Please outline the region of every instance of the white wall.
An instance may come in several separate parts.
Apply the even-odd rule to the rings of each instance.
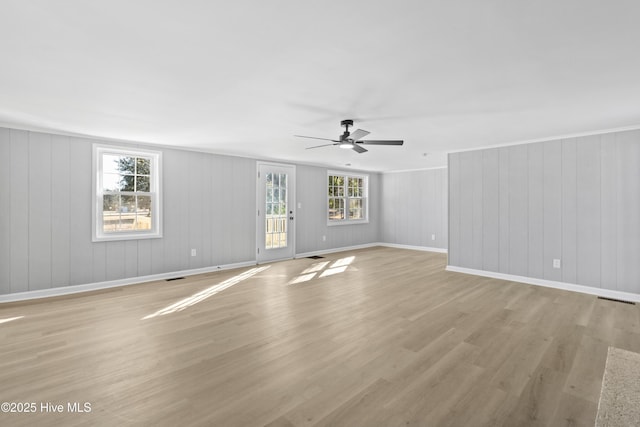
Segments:
[[[448,217],[447,208],[447,168],[426,170],[388,173],[382,174],[381,185],[381,215],[382,219],[381,228],[381,238],[383,242],[403,245],[447,249],[448,243],[447,221]],[[435,234],[435,240],[431,239]]]
[[[640,294],[640,130],[606,134],[459,153],[449,155],[449,190],[450,218],[449,265],[454,266]],[[553,269],[553,259],[561,259],[561,269]]]
[[[350,170],[344,171],[369,174],[369,224],[339,225],[327,226],[327,169],[322,167],[304,166],[298,165],[296,171],[297,184],[296,193],[297,202],[303,207],[297,209],[296,232],[296,253],[301,254],[322,251],[334,248],[341,248],[379,242],[379,233],[380,177],[379,173],[372,173]],[[325,236],[326,240],[321,239]]]
[[[164,236],[160,239],[92,243],[91,238],[91,176],[93,140],[6,129],[0,129],[0,155],[7,165],[0,178],[2,206],[0,221],[0,293],[11,293],[114,280],[160,273],[235,263],[255,259],[255,161],[236,157],[227,157],[163,148],[164,216]],[[190,257],[190,248],[197,249],[197,256]]]
[[[91,242],[91,221],[92,143],[97,142],[114,145],[111,142],[0,128],[0,156],[5,165],[0,171],[0,295],[5,294],[116,280],[163,273],[255,261],[256,240],[256,161],[252,159],[208,154],[162,147],[154,147],[163,152],[163,238],[112,242]],[[370,224],[326,227],[326,168],[297,166],[297,198],[304,208],[296,210],[296,253],[309,252],[379,242],[379,174],[370,174]],[[190,257],[191,248],[197,249],[197,256]]]

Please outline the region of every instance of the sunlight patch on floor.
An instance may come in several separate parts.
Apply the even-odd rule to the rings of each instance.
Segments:
[[[335,268],[345,266],[347,266],[351,264],[355,258],[355,256],[349,256],[351,257],[347,257],[339,259],[332,264],[330,268]]]
[[[0,319],[0,324],[11,322],[11,321],[20,319],[24,317],[25,316],[19,316],[15,317],[8,318],[2,319]]]
[[[289,284],[293,284],[300,283],[308,281],[312,279],[316,276],[315,272],[307,274],[302,274],[298,276],[289,282]]]
[[[257,267],[235,276],[215,285],[201,291],[187,298],[181,300],[175,303],[142,318],[141,320],[145,320],[181,311],[187,308],[205,300],[210,297],[267,269],[271,266],[268,265],[267,266]]]
[[[312,266],[306,269],[302,272],[303,275],[309,273],[311,273],[319,271],[325,268],[330,262],[331,261],[324,261],[326,262],[321,262],[313,264]]]
[[[336,267],[328,269],[322,272],[319,277],[326,277],[344,272],[347,268],[347,266],[339,266],[341,267]]]
[[[326,261],[313,264],[302,272],[288,283],[290,285],[297,284],[309,281],[316,277],[321,278],[326,277],[344,272],[353,261],[356,256],[351,256],[336,260],[335,262],[328,267],[330,261]]]

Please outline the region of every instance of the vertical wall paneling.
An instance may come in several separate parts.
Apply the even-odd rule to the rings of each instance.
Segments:
[[[380,200],[378,209],[372,212],[370,219],[371,224],[374,228],[374,236],[379,231],[378,241],[411,246],[439,248],[446,249],[447,238],[446,215],[446,208],[448,195],[446,186],[448,169],[436,169],[386,173],[381,175],[373,174],[370,177],[371,190],[380,192],[373,195],[372,200]],[[380,218],[375,216],[379,212]],[[431,239],[435,234],[435,240]]]
[[[115,269],[110,269],[108,272],[107,253],[108,244],[114,242],[99,242],[92,246],[93,253],[92,254],[92,277],[91,282],[101,282],[109,280],[122,278],[121,275],[117,274],[119,268]],[[116,262],[115,256],[111,256],[110,259],[111,262]],[[114,251],[109,251],[110,256],[113,252]],[[113,245],[110,246],[112,249]]]
[[[302,241],[308,241],[312,232],[313,224],[307,223],[307,216],[302,212],[312,207],[306,204],[306,199],[304,196],[304,191],[308,191],[308,184],[306,179],[307,175],[303,171],[305,167],[298,166],[296,171],[297,173],[297,178],[296,198],[298,205],[295,210],[296,216],[295,222],[296,234],[298,240],[296,249],[298,253],[308,252],[306,247],[302,247]]]
[[[213,191],[211,175],[212,171],[210,167],[210,156],[199,156],[202,171],[201,178],[202,179],[201,186],[201,210],[202,220],[199,232],[200,234],[200,246],[198,249],[198,255],[201,267],[210,266],[213,262],[211,239],[212,239],[212,203],[211,203]]]
[[[617,278],[618,258],[617,253],[618,231],[617,222],[619,206],[618,199],[617,176],[619,166],[617,162],[617,143],[615,134],[601,135],[600,151],[601,189],[600,195],[601,199],[600,213],[601,217],[601,244],[600,253],[601,287],[609,289],[617,289]]]
[[[543,204],[543,246],[544,250],[543,269],[543,278],[549,280],[562,281],[562,270],[553,267],[553,259],[562,259],[562,143],[558,141],[550,141],[542,143],[544,160],[543,167],[543,193],[544,197]]]
[[[221,213],[223,209],[225,201],[225,190],[224,175],[225,171],[223,158],[218,156],[211,156],[211,175],[212,191],[211,195],[212,209],[211,221],[212,225],[212,255],[214,259],[217,259],[224,263],[224,249],[223,245],[224,237],[224,227],[221,227]]]
[[[161,264],[163,269],[167,271],[179,271],[181,266],[180,258],[181,256],[181,234],[183,231],[183,218],[185,203],[185,169],[186,165],[181,161],[183,156],[176,150],[166,150],[163,155],[163,198],[164,202],[163,218],[164,222],[163,227],[163,246],[164,252]]]
[[[400,206],[400,196],[398,191],[400,176],[396,174],[392,174],[389,178],[389,198],[384,200],[388,208],[387,213],[392,220],[392,227],[388,230],[390,235],[390,241],[393,243],[399,243],[400,239],[399,220],[396,207]]]
[[[190,247],[189,240],[190,238],[189,229],[198,225],[189,223],[190,202],[191,204],[189,189],[191,183],[189,180],[189,173],[188,169],[190,165],[189,159],[197,153],[183,151],[179,150],[175,150],[174,156],[176,157],[177,170],[174,170],[174,174],[171,179],[176,179],[179,183],[180,192],[172,197],[171,202],[176,202],[178,206],[178,223],[171,226],[178,230],[177,266],[176,270],[185,270],[190,268]]]
[[[369,177],[369,224],[327,226],[327,169],[322,167],[307,166],[297,165],[296,170],[296,200],[303,207],[296,210],[296,253],[303,253],[319,251],[327,249],[373,243],[379,241],[378,227],[381,227],[379,218],[386,216],[380,213],[384,206],[389,204],[389,198],[381,203],[380,198],[387,196],[393,197],[392,192],[388,191],[389,182],[380,180],[377,173],[367,173]],[[344,171],[355,173],[363,173],[360,171]],[[322,240],[322,236],[326,236],[326,240]]]
[[[466,265],[473,265],[473,227],[474,223],[473,218],[473,202],[474,180],[475,180],[473,163],[474,159],[474,152],[464,152],[460,154],[460,168],[459,172],[461,183],[465,183],[460,186],[460,213],[461,217],[460,226],[460,241],[461,239],[460,253],[461,261]],[[466,245],[461,243],[466,241]]]
[[[52,212],[51,208],[52,200],[51,176],[52,172],[52,162],[51,135],[39,133],[29,133],[29,164],[28,185],[29,251],[29,291],[49,288],[52,279],[51,270],[51,241],[52,233],[51,226]]]
[[[230,234],[231,227],[225,227],[225,222],[223,219],[226,215],[230,215],[234,211],[233,200],[233,188],[231,184],[233,177],[232,173],[233,169],[232,164],[221,159],[216,170],[216,192],[217,196],[216,217],[216,225],[219,237],[216,241],[216,245],[222,250],[221,256],[224,263],[230,262],[229,255],[233,244],[232,239],[235,237]]]
[[[420,229],[424,239],[421,243],[422,246],[434,247],[438,245],[438,241],[442,239],[440,226],[440,218],[442,206],[438,203],[429,202],[432,200],[445,200],[438,196],[441,185],[441,173],[430,174],[426,170],[422,175],[421,180],[424,190],[424,194],[421,198],[420,208],[420,212],[425,212],[427,216],[427,220]],[[431,234],[435,234],[437,240],[431,240]]]
[[[369,210],[371,214],[371,225],[367,232],[365,237],[363,237],[363,241],[370,238],[375,241],[378,242],[382,241],[381,222],[381,216],[382,198],[381,194],[382,184],[382,174],[378,173],[369,175],[375,182],[375,188],[369,198],[370,204]]]
[[[461,216],[460,207],[460,153],[448,154],[448,180],[449,184],[448,197],[449,225],[448,232],[448,263],[452,265],[465,265],[460,262],[460,220]]]
[[[440,248],[448,248],[449,244],[448,237],[449,239],[449,229],[448,225],[449,217],[449,206],[448,202],[449,192],[448,169],[440,170],[439,178],[440,182],[440,190],[436,199],[440,201],[441,208],[440,225],[442,238],[438,242]]]
[[[237,262],[249,259],[255,259],[257,245],[256,244],[256,215],[255,208],[256,192],[255,177],[257,167],[255,161],[246,158],[234,157],[232,162],[233,178],[234,186],[237,190],[233,192],[233,208],[232,215],[234,219],[233,229],[238,230],[238,234],[232,237],[234,258],[230,262]]]
[[[509,272],[510,254],[510,237],[509,232],[510,228],[509,201],[509,149],[499,149],[499,225],[500,229],[499,244],[500,255],[499,259],[500,265],[500,272]]]
[[[498,272],[500,268],[500,177],[499,167],[500,163],[499,151],[496,149],[482,151],[482,195],[483,199],[482,208],[482,254],[483,264],[481,269],[489,271]]]
[[[634,131],[617,134],[617,174],[617,184],[619,209],[617,213],[618,240],[617,258],[618,280],[617,289],[622,291],[640,293],[640,176],[640,131]]]
[[[91,224],[93,220],[91,211],[92,197],[91,185],[92,179],[92,141],[76,138],[69,138],[69,164],[74,166],[70,169],[68,188],[70,207],[70,214],[68,220],[70,225],[69,232],[70,247],[69,260],[70,285],[92,283],[94,280],[93,263],[94,255],[93,250],[96,245],[91,242],[92,231]]]
[[[0,204],[0,294],[72,285],[86,284],[183,270],[251,261],[255,260],[255,196],[255,160],[244,158],[199,153],[164,147],[156,148],[163,152],[163,238],[92,243],[92,147],[96,140],[0,128],[0,157],[8,159],[6,168],[0,170],[0,199],[8,201]],[[298,186],[296,193],[305,207],[296,212],[297,234],[296,243],[298,251],[314,251],[375,242],[379,241],[381,181],[377,173],[370,173],[369,224],[338,227],[326,227],[326,168],[299,166],[297,177],[303,185]],[[136,147],[132,144],[102,141],[103,144]],[[191,257],[191,249],[196,249],[196,257]]]
[[[413,196],[410,194],[416,190],[411,188],[404,179],[400,179],[396,182],[397,186],[397,193],[399,197],[398,204],[395,206],[402,206],[402,209],[398,209],[397,212],[399,219],[397,230],[399,234],[397,238],[408,242],[413,231],[410,226],[411,217],[412,217],[410,209],[408,209],[409,203],[409,198]]]
[[[150,245],[150,255],[149,253],[151,269],[151,274],[157,274],[173,270],[169,270],[166,264],[164,264],[165,250],[165,244],[164,239],[150,239],[145,243],[138,246],[140,250],[144,249],[145,245]],[[142,255],[139,255],[139,259],[143,259],[146,258]]]
[[[127,278],[135,277],[141,275],[138,271],[138,265],[140,264],[138,258],[138,246],[139,242],[149,239],[144,239],[142,240],[132,240],[124,241],[124,249],[123,253],[124,257],[124,277]]]
[[[296,190],[296,198],[297,202],[301,208],[297,209],[296,228],[297,243],[296,250],[299,253],[311,252],[327,248],[329,243],[322,240],[322,236],[328,236],[325,213],[327,196],[326,197],[326,187],[327,175],[317,168],[306,166],[298,166],[296,172],[297,185]]]
[[[136,247],[137,253],[136,258],[137,262],[136,269],[136,276],[144,276],[153,274],[152,263],[152,255],[154,251],[153,246],[152,247],[154,241],[159,241],[162,239],[142,239],[137,241]],[[129,273],[131,269],[127,268],[127,276]]]
[[[11,243],[10,257],[11,261],[11,292],[21,292],[28,291],[29,283],[29,200],[29,135],[26,131],[11,130],[10,134],[11,144],[11,162],[9,167],[11,172],[10,212],[11,235],[10,239]]]
[[[250,189],[242,186],[244,182],[238,175],[238,167],[241,167],[235,159],[225,162],[226,175],[225,182],[225,197],[228,202],[222,208],[222,215],[229,216],[228,220],[224,219],[222,223],[226,223],[231,222],[230,226],[225,232],[224,243],[227,263],[233,262],[233,258],[229,255],[236,253],[242,246],[239,238],[230,232],[230,230],[238,230],[242,213],[241,211],[244,207],[242,201],[246,196],[242,193],[248,193]],[[250,194],[256,194],[252,190]],[[255,206],[250,207],[255,210]],[[255,173],[252,169],[251,174]]]
[[[528,220],[528,275],[532,277],[543,277],[544,273],[544,228],[543,224],[544,212],[544,181],[543,170],[544,156],[542,144],[530,144],[527,146],[528,152],[528,186],[527,190],[528,198],[528,212],[527,216]]]
[[[125,278],[126,266],[126,256],[125,251],[128,241],[109,241],[96,246],[96,248],[103,248],[104,252],[105,266],[105,280],[119,280]],[[102,252],[100,250],[100,257],[102,256]]]
[[[202,260],[203,244],[203,225],[205,221],[203,214],[204,200],[205,196],[204,191],[204,182],[205,180],[203,162],[205,158],[197,153],[189,153],[186,191],[188,195],[189,202],[188,203],[189,209],[186,213],[187,217],[189,243],[189,268],[199,268],[203,266]],[[196,249],[196,255],[192,257],[191,250]]]
[[[401,202],[405,196],[402,192],[404,181],[403,177],[397,174],[396,173],[391,182],[391,186],[392,196],[389,202],[392,206],[392,217],[394,218],[393,235],[394,243],[406,241],[407,237],[406,232],[408,228],[406,225],[407,213],[407,207]]]
[[[449,247],[449,265],[477,269],[477,255],[482,255],[483,270],[640,294],[640,158],[640,130],[614,133],[480,150],[481,156],[471,157],[468,152],[449,155],[450,191],[450,236],[457,238]],[[475,229],[479,223],[482,227],[483,248],[477,249]],[[467,188],[476,188],[478,179],[478,164],[482,178],[482,198]],[[468,234],[469,211],[473,212],[473,233]],[[492,257],[497,247],[500,254],[498,262]],[[554,260],[560,260],[559,268],[554,267]],[[498,229],[499,241],[493,240]],[[473,248],[473,254],[469,257],[468,248]]]
[[[508,170],[509,180],[508,196],[509,204],[509,249],[510,253],[509,262],[509,273],[522,276],[528,275],[528,190],[528,147],[524,145],[515,146],[509,147],[509,166]]]
[[[11,167],[7,166],[12,163],[11,142],[11,135],[9,129],[0,128],[0,158],[5,160],[5,166],[0,169],[0,271],[0,294],[11,293],[11,187]]]
[[[562,140],[562,269],[562,281],[569,283],[576,283],[577,275],[577,196],[576,192],[577,188],[577,164],[576,139]]]
[[[576,210],[577,214],[576,221],[576,282],[589,286],[600,287],[601,277],[600,248],[601,244],[601,194],[600,145],[600,136],[577,138],[576,151]]]
[[[70,203],[69,184],[71,167],[70,162],[68,137],[53,135],[51,147],[51,246],[51,262],[52,270],[51,287],[68,286],[70,282],[69,272],[70,254],[70,219],[71,208]]]
[[[483,170],[483,154],[480,150],[471,152],[473,157],[472,172],[473,176],[472,195],[473,193],[472,218],[472,264],[474,269],[483,269],[483,223],[484,219]]]
[[[383,176],[382,183],[382,205],[381,210],[383,227],[382,232],[382,237],[383,241],[391,243],[397,243],[395,240],[396,233],[395,232],[395,219],[393,209],[393,202],[395,195],[395,174],[388,174]]]
[[[427,180],[433,183],[433,202],[428,203],[433,206],[432,221],[428,234],[434,233],[436,238],[434,241],[428,239],[427,246],[442,248],[447,248],[447,229],[446,222],[448,221],[446,212],[447,206],[448,189],[446,185],[446,178],[448,173],[447,169],[439,169],[438,172],[431,175],[427,174]],[[432,178],[428,179],[430,175]],[[429,234],[427,238],[430,239]]]
[[[431,241],[431,234],[439,234],[439,230],[435,230],[437,210],[440,207],[428,201],[435,199],[435,192],[437,183],[436,180],[437,175],[434,176],[434,179],[428,179],[427,171],[422,171],[416,176],[420,177],[416,183],[415,198],[416,196],[415,208],[409,212],[420,212],[427,218],[423,221],[419,221],[414,227],[416,236],[414,236],[415,246],[432,246],[436,243]]]
[[[230,201],[230,205],[226,211],[226,215],[230,215],[233,229],[240,229],[242,210],[246,208],[243,202],[246,196],[243,194],[255,194],[254,190],[246,186],[246,181],[239,176],[238,171],[243,170],[241,162],[238,162],[237,158],[233,158],[231,162],[228,162],[229,170],[229,176],[233,183],[227,186],[229,190],[228,195]],[[238,238],[228,233],[225,242],[229,244],[228,249],[229,253],[236,253],[242,250],[243,246],[243,242]],[[255,174],[256,167],[254,166],[250,173]],[[228,262],[233,262],[232,258],[228,258]],[[255,211],[255,204],[250,207]],[[256,187],[252,181],[252,188]]]
[[[405,182],[399,189],[402,198],[406,207],[403,211],[403,222],[406,228],[402,231],[406,232],[405,238],[409,245],[419,246],[424,244],[425,225],[423,221],[412,222],[416,212],[420,212],[428,218],[423,209],[422,204],[423,197],[426,196],[424,179],[419,172],[415,174],[418,178],[413,185],[408,185],[411,183]]]

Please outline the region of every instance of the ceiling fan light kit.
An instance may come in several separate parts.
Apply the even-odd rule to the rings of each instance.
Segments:
[[[352,149],[358,153],[363,153],[369,151],[360,145],[394,145],[399,146],[403,145],[404,140],[360,140],[371,132],[360,129],[355,130],[353,133],[349,132],[349,127],[354,125],[352,119],[341,120],[341,126],[345,127],[345,131],[340,135],[338,140],[326,138],[322,138],[299,135],[293,135],[297,137],[330,141],[333,143],[309,147],[306,149],[311,149],[335,145],[339,146],[339,148],[348,149]]]

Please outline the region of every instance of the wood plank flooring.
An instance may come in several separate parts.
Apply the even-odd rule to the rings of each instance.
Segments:
[[[322,259],[298,259],[249,268],[211,273],[169,282],[160,281],[99,292],[29,302],[0,305],[0,402],[37,403],[37,413],[0,413],[0,425],[25,426],[41,425],[278,426],[590,426],[594,424],[608,345],[640,353],[640,307],[598,299],[593,296],[444,271],[446,255],[390,248],[369,249],[331,254]],[[92,412],[69,413],[67,402],[90,403]],[[63,413],[42,412],[41,403],[64,404]]]

